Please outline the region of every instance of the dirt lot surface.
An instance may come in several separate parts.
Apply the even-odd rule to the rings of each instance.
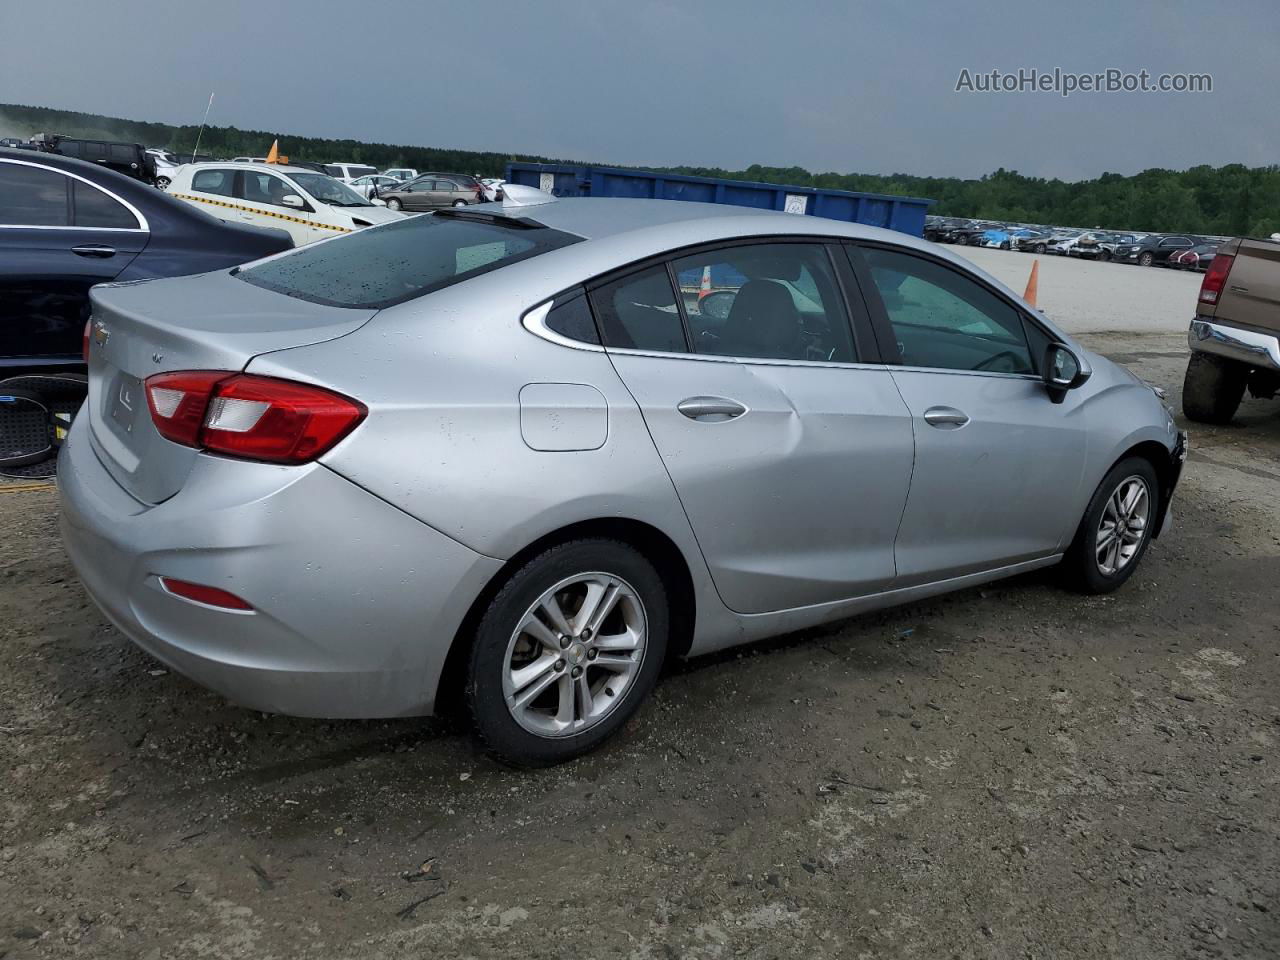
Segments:
[[[1172,531],[1154,545],[1134,579],[1114,596],[1084,599],[1042,573],[677,666],[617,741],[589,758],[548,772],[514,773],[483,758],[466,735],[437,721],[321,722],[267,716],[238,709],[154,663],[102,622],[59,548],[53,490],[9,483],[0,499],[0,958],[272,958],[1058,957],[1274,957],[1280,954],[1280,472],[1280,405],[1248,401],[1233,428],[1195,428]],[[1177,393],[1186,356],[1181,333],[1091,334],[1086,342]]]

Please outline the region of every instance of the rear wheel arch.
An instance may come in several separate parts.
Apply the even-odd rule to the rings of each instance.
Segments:
[[[667,649],[668,657],[680,657],[688,652],[692,644],[696,611],[695,593],[691,570],[681,550],[665,533],[648,523],[627,518],[599,518],[568,525],[540,537],[507,560],[476,597],[454,636],[436,687],[434,702],[436,715],[461,715],[465,678],[472,641],[479,622],[497,594],[514,573],[532,558],[555,546],[577,540],[596,538],[616,541],[635,548],[653,564],[667,589],[670,605],[670,638]]]

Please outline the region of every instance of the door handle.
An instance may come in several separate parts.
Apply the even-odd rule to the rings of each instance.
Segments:
[[[958,429],[969,423],[969,417],[961,411],[951,407],[940,406],[927,409],[924,414],[925,421],[932,426],[942,429]]]
[[[709,396],[697,396],[686,399],[677,405],[677,410],[686,417],[699,422],[722,422],[736,418],[746,413],[748,409],[745,405],[728,398]]]
[[[115,255],[116,251],[113,247],[102,245],[93,244],[76,246],[71,248],[72,252],[80,256],[96,258],[109,258]]]

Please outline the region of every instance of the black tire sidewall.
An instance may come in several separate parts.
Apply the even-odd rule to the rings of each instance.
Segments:
[[[516,766],[537,767],[563,762],[596,748],[627,722],[655,686],[665,658],[670,624],[667,590],[655,567],[638,551],[626,543],[605,539],[583,539],[555,546],[526,562],[503,585],[480,620],[473,639],[466,682],[466,700],[475,730],[487,749],[502,761]],[[627,687],[621,701],[607,718],[579,734],[561,738],[540,737],[523,729],[510,714],[502,690],[502,673],[506,668],[506,652],[510,636],[520,619],[544,591],[569,576],[594,571],[609,573],[626,581],[637,593],[645,609],[647,642],[640,671]]]
[[[1098,486],[1088,505],[1069,554],[1068,561],[1077,585],[1089,593],[1107,593],[1119,588],[1132,576],[1144,558],[1156,531],[1154,527],[1158,517],[1161,492],[1156,470],[1150,461],[1142,457],[1127,457],[1112,468]],[[1099,525],[1107,502],[1121,482],[1133,476],[1141,477],[1147,485],[1150,502],[1147,528],[1137,554],[1120,570],[1113,574],[1104,574],[1098,567],[1096,557],[1096,542]]]
[[[1224,425],[1232,420],[1243,398],[1248,380],[1248,369],[1229,360],[1194,351],[1189,359],[1183,385],[1182,400],[1183,413],[1190,419],[1200,422]]]

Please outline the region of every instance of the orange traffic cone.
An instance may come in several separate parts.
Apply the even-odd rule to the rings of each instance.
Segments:
[[[701,279],[700,286],[697,298],[698,303],[712,292],[711,285],[711,267],[708,265],[704,267]]]
[[[1038,269],[1039,261],[1035,260],[1026,287],[1024,294],[1024,298],[1032,307],[1037,307],[1038,281]]]

